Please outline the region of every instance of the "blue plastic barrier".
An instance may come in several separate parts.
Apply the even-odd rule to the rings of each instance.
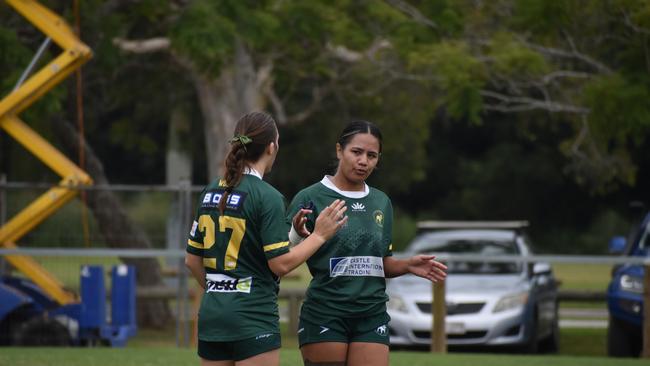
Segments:
[[[87,344],[104,343],[109,344],[114,347],[124,347],[128,339],[136,334],[137,330],[136,317],[136,287],[135,266],[117,265],[112,268],[111,275],[112,282],[111,295],[111,320],[109,324],[106,320],[106,295],[103,268],[99,266],[83,266],[81,272],[81,312],[79,326],[80,336]]]

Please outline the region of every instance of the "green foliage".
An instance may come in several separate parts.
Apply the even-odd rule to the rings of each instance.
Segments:
[[[577,0],[559,1],[531,0],[515,0],[513,5],[514,15],[510,22],[516,27],[534,33],[552,33],[569,26],[575,21],[574,13],[570,10],[577,9],[584,11],[589,2]]]
[[[597,251],[596,238],[608,234],[597,229],[606,225],[601,217],[614,207],[619,213],[629,199],[650,199],[644,188],[649,178],[648,135],[650,80],[648,65],[650,3],[636,0],[525,0],[463,1],[448,0],[408,1],[430,24],[425,24],[389,2],[341,0],[289,1],[265,0],[198,0],[190,2],[146,0],[128,3],[87,0],[82,5],[82,39],[94,50],[94,58],[83,67],[85,128],[88,141],[102,159],[111,181],[123,183],[163,183],[168,118],[178,105],[186,106],[192,127],[185,144],[193,151],[195,183],[204,184],[204,132],[192,77],[177,60],[191,60],[204,74],[216,79],[225,67],[232,67],[237,41],[249,50],[256,67],[267,61],[273,63],[273,88],[290,116],[303,111],[312,104],[312,91],[316,88],[326,91],[319,107],[303,124],[281,126],[281,152],[270,179],[287,197],[335,169],[334,142],[343,124],[353,118],[365,118],[380,124],[385,137],[381,163],[369,182],[387,192],[405,220],[396,226],[408,228],[411,218],[472,219],[526,218],[533,222],[533,234],[544,250]],[[8,7],[0,8],[0,91],[8,93],[44,36]],[[55,145],[50,122],[56,117],[76,121],[73,81],[62,84],[20,116]],[[56,177],[4,134],[0,136],[1,167],[9,172],[9,179],[54,181]],[[592,111],[586,116],[540,108],[513,113],[494,113],[492,108],[500,102],[483,96],[489,91],[520,99],[548,100]],[[171,39],[173,51],[139,55],[122,52],[113,42],[116,37],[135,40],[166,36]],[[331,52],[337,45],[366,57],[358,62],[346,62]],[[72,21],[70,3],[51,0],[47,3]],[[380,39],[391,45],[372,55],[365,52]],[[59,50],[52,46],[40,66],[53,58]],[[164,209],[138,204],[142,218],[148,210]],[[584,121],[589,129],[587,137],[579,141]]]
[[[492,58],[492,62],[490,72],[494,73],[499,77],[503,77],[512,78],[516,80],[527,80],[533,77],[541,75],[549,71],[549,66],[541,55],[524,46],[519,42],[514,39],[513,34],[504,32],[500,32],[495,34],[491,41],[489,53],[487,55]]]
[[[412,52],[409,56],[409,65],[412,70],[429,70],[436,78],[435,87],[442,91],[438,105],[446,107],[451,116],[458,119],[466,118],[473,122],[480,122],[481,100],[479,90],[484,85],[486,74],[482,64],[471,55],[467,46],[462,42],[445,42],[424,46]]]
[[[208,74],[218,76],[221,67],[230,57],[233,51],[233,44],[237,29],[235,22],[219,12],[218,5],[222,2],[210,1],[194,1],[183,14],[172,30],[170,35],[174,49],[189,58]]]
[[[425,146],[429,136],[428,126],[430,117],[434,110],[434,105],[426,94],[424,88],[402,82],[393,84],[373,98],[366,98],[352,99],[358,107],[355,111],[355,115],[360,116],[377,124],[380,128],[384,137],[382,154],[377,168],[370,179],[370,183],[386,191],[405,192],[413,182],[423,181],[426,173],[424,169],[427,158]]]
[[[3,26],[0,26],[0,65],[24,65],[26,67],[30,59],[29,50],[21,44],[16,35],[15,31],[8,29]],[[18,68],[4,68],[0,78],[0,95],[4,96],[10,93],[22,73],[23,70]]]
[[[403,251],[410,242],[415,236],[417,231],[416,224],[416,220],[406,212],[398,208],[394,210],[392,243],[393,245],[393,252]]]
[[[634,81],[629,81],[617,74],[596,78],[586,86],[584,94],[585,104],[591,108],[590,120],[594,131],[600,138],[611,139],[618,144],[624,144],[628,139],[636,144],[642,143],[646,137],[645,133],[650,126],[650,91],[647,86]]]
[[[133,128],[131,119],[126,118],[116,120],[110,125],[109,138],[112,143],[123,146],[124,148],[143,154],[149,155],[155,153],[162,153],[161,148],[152,137],[146,134],[141,134],[138,130]]]

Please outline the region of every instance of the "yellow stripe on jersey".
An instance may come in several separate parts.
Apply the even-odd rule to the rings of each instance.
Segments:
[[[393,243],[389,244],[389,248],[388,249],[392,251],[393,249],[393,245],[391,244]]]
[[[188,245],[192,247],[200,249],[204,249],[204,248],[203,244],[192,240],[188,239]]]
[[[217,269],[217,265],[216,258],[203,258],[203,263],[204,267],[212,268],[213,269]]]
[[[289,245],[289,241],[284,241],[286,242],[280,242],[263,246],[264,251],[266,252],[277,249],[285,247]]]

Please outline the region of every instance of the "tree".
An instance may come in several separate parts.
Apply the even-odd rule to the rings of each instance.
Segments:
[[[96,217],[101,232],[109,246],[120,248],[130,247],[143,248],[151,248],[151,244],[144,231],[133,223],[126,213],[117,197],[111,191],[92,191],[87,194],[87,203]],[[38,116],[41,123],[45,120],[54,121],[52,131],[60,137],[59,143],[72,155],[81,149],[85,152],[87,163],[85,167],[95,183],[102,185],[108,184],[108,180],[105,175],[102,164],[88,145],[80,146],[78,134],[61,115],[65,105],[66,97],[63,88],[59,87],[44,98],[45,103],[38,103],[26,112],[27,118]],[[33,43],[40,33],[34,32],[34,28],[16,25],[14,31],[0,29],[1,46],[11,51],[6,59],[0,60],[5,68],[11,68],[12,72],[0,82],[1,89],[4,95],[9,93],[8,85],[16,80],[16,68],[13,61],[24,61],[20,64],[26,64],[27,52],[21,41],[25,40],[29,43]],[[141,325],[161,327],[168,323],[171,315],[168,305],[165,301],[155,300],[140,300],[138,304],[138,319]],[[141,286],[153,286],[162,284],[162,279],[160,266],[156,259],[149,258],[143,259],[122,258],[125,263],[134,264],[137,270],[137,283]],[[74,116],[75,112],[68,110],[69,115]],[[51,56],[46,52],[45,60]],[[15,18],[9,16],[12,24]],[[71,94],[67,100],[74,100]],[[50,118],[42,118],[48,114]]]
[[[115,42],[122,50],[134,53],[168,52],[191,76],[204,118],[204,131],[209,177],[217,177],[227,146],[225,137],[230,135],[239,116],[250,110],[272,108],[279,123],[284,125],[302,122],[315,114],[328,98],[341,100],[353,94],[362,93],[370,97],[379,95],[389,89],[391,83],[400,81],[392,77],[386,84],[376,80],[387,72],[374,64],[384,50],[392,48],[389,31],[408,21],[407,17],[387,4],[372,2],[324,1],[304,2],[223,0],[219,1],[196,1],[181,9],[179,17],[173,11],[169,16],[172,24],[166,35],[140,40],[116,38]],[[421,144],[426,134],[415,134],[421,137],[415,147],[422,151]],[[424,115],[420,121],[423,126],[430,115]],[[416,169],[415,179],[422,176],[422,171]],[[414,160],[413,166],[418,167],[418,160]],[[338,104],[339,110],[346,107]],[[408,33],[401,37],[411,37]]]
[[[593,192],[605,192],[616,187],[619,182],[630,186],[635,180],[635,166],[628,154],[629,149],[640,145],[650,120],[648,65],[650,61],[649,46],[650,14],[647,3],[632,1],[573,1],[551,2],[540,0],[491,1],[487,2],[462,1],[449,7],[463,21],[461,30],[444,34],[440,42],[424,44],[408,53],[409,65],[420,80],[433,79],[432,87],[440,96],[441,105],[455,118],[466,118],[477,123],[495,113],[519,113],[523,119],[542,118],[554,123],[570,124],[576,133],[559,146],[569,159],[568,167],[577,181]],[[431,19],[434,9],[430,7],[419,10],[412,7],[416,19]]]

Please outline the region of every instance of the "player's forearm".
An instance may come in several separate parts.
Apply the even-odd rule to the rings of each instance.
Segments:
[[[384,257],[383,263],[384,265],[384,273],[386,278],[398,277],[405,274],[409,272],[408,267],[408,260],[402,259],[397,259],[390,257]]]
[[[269,266],[274,273],[278,276],[281,277],[287,274],[310,258],[325,242],[324,238],[316,234],[312,234],[299,244],[291,248],[289,252],[280,256],[274,258],[269,261]]]
[[[201,257],[190,254],[187,254],[185,260],[185,265],[190,271],[197,282],[201,287],[205,289],[206,284],[205,283],[205,269],[203,265],[203,258]]]

